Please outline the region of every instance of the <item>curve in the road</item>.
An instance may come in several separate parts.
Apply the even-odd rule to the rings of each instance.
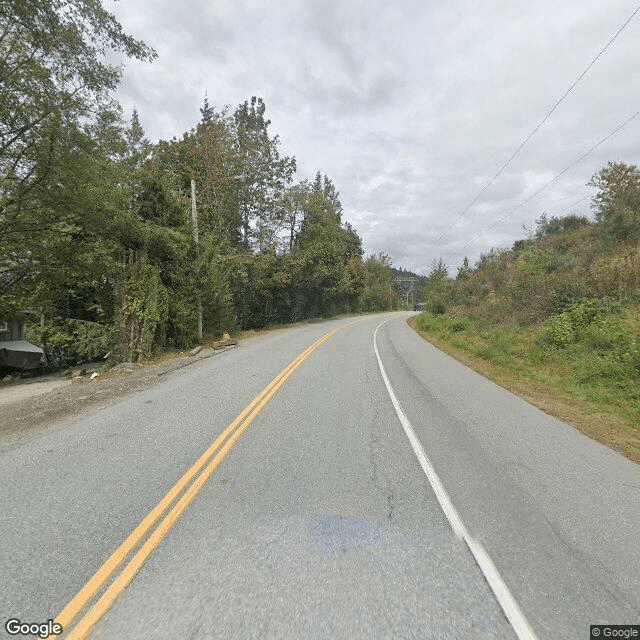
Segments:
[[[455,534],[465,542],[481,570],[515,632],[520,640],[537,640],[536,636],[515,599],[500,574],[494,563],[480,542],[472,538],[459,515],[440,479],[424,450],[392,387],[381,359],[377,344],[377,330],[392,319],[388,319],[378,325],[374,331],[373,346],[382,377],[398,417],[424,472],[428,479],[441,507],[445,514]]]

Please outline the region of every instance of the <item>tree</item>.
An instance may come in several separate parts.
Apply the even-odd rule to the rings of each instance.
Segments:
[[[429,303],[429,308],[432,312],[441,314],[445,312],[446,308],[447,291],[449,287],[448,272],[448,267],[441,258],[436,261],[435,258],[422,291],[422,298]]]
[[[151,146],[149,141],[146,137],[136,109],[134,107],[129,126],[125,129],[124,134],[126,145],[125,157],[128,162],[130,171],[139,170],[143,162],[147,159]]]
[[[360,298],[360,306],[363,311],[375,311],[390,310],[398,307],[401,302],[393,287],[394,272],[393,271],[390,257],[380,251],[378,254],[372,254],[365,260],[364,265],[366,272],[366,284]]]
[[[22,212],[17,222],[11,215],[0,242],[1,254],[2,292],[20,306],[38,308],[46,314],[97,320],[107,314],[113,305],[103,296],[109,297],[117,258],[117,244],[107,228],[117,220],[122,201],[120,193],[112,188],[109,174],[103,170],[108,161],[101,144],[71,123],[65,127],[61,125],[51,134],[64,139],[64,144],[56,144],[49,152],[49,162],[44,168],[38,164],[33,173],[35,180],[28,209]],[[47,171],[47,178],[39,181],[40,171]]]
[[[189,157],[189,179],[195,179],[197,187],[199,226],[204,235],[211,233],[221,242],[224,238],[232,245],[239,245],[241,240],[240,232],[241,220],[238,213],[237,183],[241,176],[235,142],[232,119],[224,112],[218,113],[208,105],[207,97],[201,110],[202,118],[198,125],[184,141],[188,146],[187,152]]]
[[[201,116],[201,122],[206,125],[213,122],[217,115],[213,107],[209,104],[208,97],[207,93],[205,91],[203,106],[200,110]]]
[[[362,251],[361,240],[349,223],[342,225],[335,209],[335,203],[325,199],[322,191],[313,187],[307,203],[296,246],[296,255],[302,260],[298,285],[305,290],[306,304],[305,311],[307,315],[330,315],[338,311],[354,309],[366,283],[366,274],[362,260]]]
[[[105,63],[105,55],[108,50],[124,53],[128,57],[150,60],[156,56],[154,51],[124,32],[114,16],[93,0],[42,0],[35,2],[20,0],[4,0],[0,20],[0,241],[9,232],[19,232],[23,218],[36,197],[35,188],[49,179],[57,147],[66,144],[66,138],[59,133],[73,126],[80,128],[98,114],[115,109],[108,93],[118,85],[121,73],[120,67]]]
[[[595,211],[596,221],[601,224],[607,235],[618,241],[625,241],[640,238],[640,171],[637,166],[618,162],[610,162],[593,176],[588,185],[597,187],[600,191],[592,198],[592,207]]]
[[[311,184],[306,180],[300,181],[300,183],[293,185],[286,190],[284,198],[285,203],[284,228],[286,232],[286,237],[282,240],[286,251],[291,252],[297,242],[302,223],[309,206],[309,199],[311,192]]]
[[[330,179],[318,173],[315,181],[290,187],[296,166],[294,158],[279,156],[279,137],[270,135],[264,102],[256,96],[238,106],[233,114],[215,111],[205,94],[199,122],[179,139],[149,144],[136,109],[126,124],[110,94],[120,79],[120,68],[109,64],[105,56],[112,51],[150,61],[156,53],[127,34],[97,0],[6,0],[0,19],[0,288],[4,309],[36,308],[48,318],[39,335],[45,341],[49,326],[66,331],[69,345],[91,325],[97,343],[77,349],[77,354],[104,354],[104,345],[114,345],[122,358],[148,357],[156,347],[166,344],[185,347],[195,335],[195,301],[202,300],[205,330],[214,334],[231,328],[235,322],[254,327],[355,308],[366,279],[360,238],[348,223],[342,224],[339,194]],[[196,180],[200,242],[195,245],[189,210],[191,180]],[[277,253],[278,244],[288,247],[288,253]]]
[[[448,267],[441,258],[432,262],[431,268],[427,278],[428,283],[435,287],[440,287],[444,284],[448,277]]]
[[[541,240],[547,237],[571,231],[590,224],[588,219],[584,216],[580,216],[573,214],[563,217],[552,216],[550,219],[544,212],[540,217],[535,220],[536,227],[533,236],[536,240]]]
[[[469,278],[470,270],[470,266],[469,262],[468,257],[465,256],[463,260],[463,264],[458,268],[458,272],[456,276],[457,281],[467,280]]]
[[[124,203],[111,169],[126,147],[119,121],[119,108],[109,95],[120,79],[120,67],[105,62],[108,50],[139,59],[153,60],[155,52],[125,33],[113,15],[92,0],[43,0],[36,2],[5,0],[0,15],[0,291],[6,303],[14,308],[35,307],[48,316],[104,321],[114,317],[114,278],[117,271],[118,244],[111,233]]]
[[[312,190],[313,195],[318,199],[319,205],[325,213],[334,215],[340,223],[341,220],[342,206],[339,197],[339,193],[330,179],[326,175],[322,176],[318,170],[315,178]]]
[[[238,106],[234,113],[235,133],[235,148],[239,164],[237,176],[242,176],[237,185],[241,213],[243,241],[246,248],[253,246],[262,250],[272,245],[285,217],[285,188],[291,181],[296,168],[295,158],[289,157],[281,158],[278,151],[279,141],[278,136],[270,137],[268,130],[271,121],[265,118],[266,107],[262,99],[254,97]]]

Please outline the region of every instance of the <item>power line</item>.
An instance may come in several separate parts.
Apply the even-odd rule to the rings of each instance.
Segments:
[[[587,195],[572,203],[566,207],[558,211],[551,214],[553,216],[557,216],[572,208],[577,205],[591,197],[590,195]]]
[[[414,290],[414,286],[416,282],[420,282],[418,278],[395,278],[392,282],[399,284],[409,283],[409,285],[406,289],[406,303],[409,307],[409,297],[413,300]]]
[[[515,157],[548,119],[551,115],[587,73],[595,63],[609,47],[626,27],[629,23],[640,10],[640,5],[639,5],[603,48],[580,75],[553,106],[541,121],[500,168],[497,172],[449,226],[432,245],[432,247],[436,246],[440,241],[457,223],[511,162]]]
[[[591,153],[639,115],[640,115],[640,110],[638,110],[620,125],[586,152],[574,161],[530,196],[511,210],[511,211],[488,227],[462,247],[461,252],[465,249],[492,229],[512,215],[516,211],[530,201],[568,171],[575,166]],[[463,255],[461,253],[457,256]]]
[[[554,212],[550,214],[550,217],[553,218],[558,216],[566,211],[570,209],[591,197],[590,195],[586,195],[579,199],[562,209]],[[523,224],[523,228],[528,232],[525,226]]]

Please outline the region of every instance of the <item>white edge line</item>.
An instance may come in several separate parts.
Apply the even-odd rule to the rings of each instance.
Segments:
[[[517,636],[521,640],[538,640],[534,632],[491,558],[480,542],[473,539],[466,528],[445,489],[440,479],[428,458],[398,400],[387,375],[377,347],[377,335],[379,328],[394,318],[391,318],[379,324],[375,330],[373,340],[374,349],[382,377],[396,412],[421,466],[429,481],[441,507],[457,537],[464,540]]]

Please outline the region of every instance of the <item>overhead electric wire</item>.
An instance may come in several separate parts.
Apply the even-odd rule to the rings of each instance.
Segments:
[[[472,206],[512,161],[515,157],[548,119],[551,115],[587,73],[595,63],[616,39],[640,10],[640,4],[634,11],[580,75],[554,105],[540,122],[500,168],[497,172],[473,199],[450,225],[438,238],[432,245],[432,247],[436,246],[440,241],[457,223],[468,211]]]
[[[489,231],[512,215],[517,210],[530,201],[568,171],[575,166],[591,153],[639,115],[640,115],[640,110],[638,110],[620,125],[586,152],[574,161],[530,196],[511,210],[511,211],[488,227],[464,245],[461,250],[462,251],[479,239]],[[460,252],[457,256],[463,256]]]
[[[553,218],[572,208],[578,204],[591,197],[590,195],[586,195],[579,199],[562,209],[558,211],[556,211],[551,214],[550,213],[552,219]],[[526,227],[522,227],[527,231]]]
[[[558,211],[551,214],[553,216],[557,216],[572,208],[578,204],[591,197],[590,195],[586,195],[564,208]]]

